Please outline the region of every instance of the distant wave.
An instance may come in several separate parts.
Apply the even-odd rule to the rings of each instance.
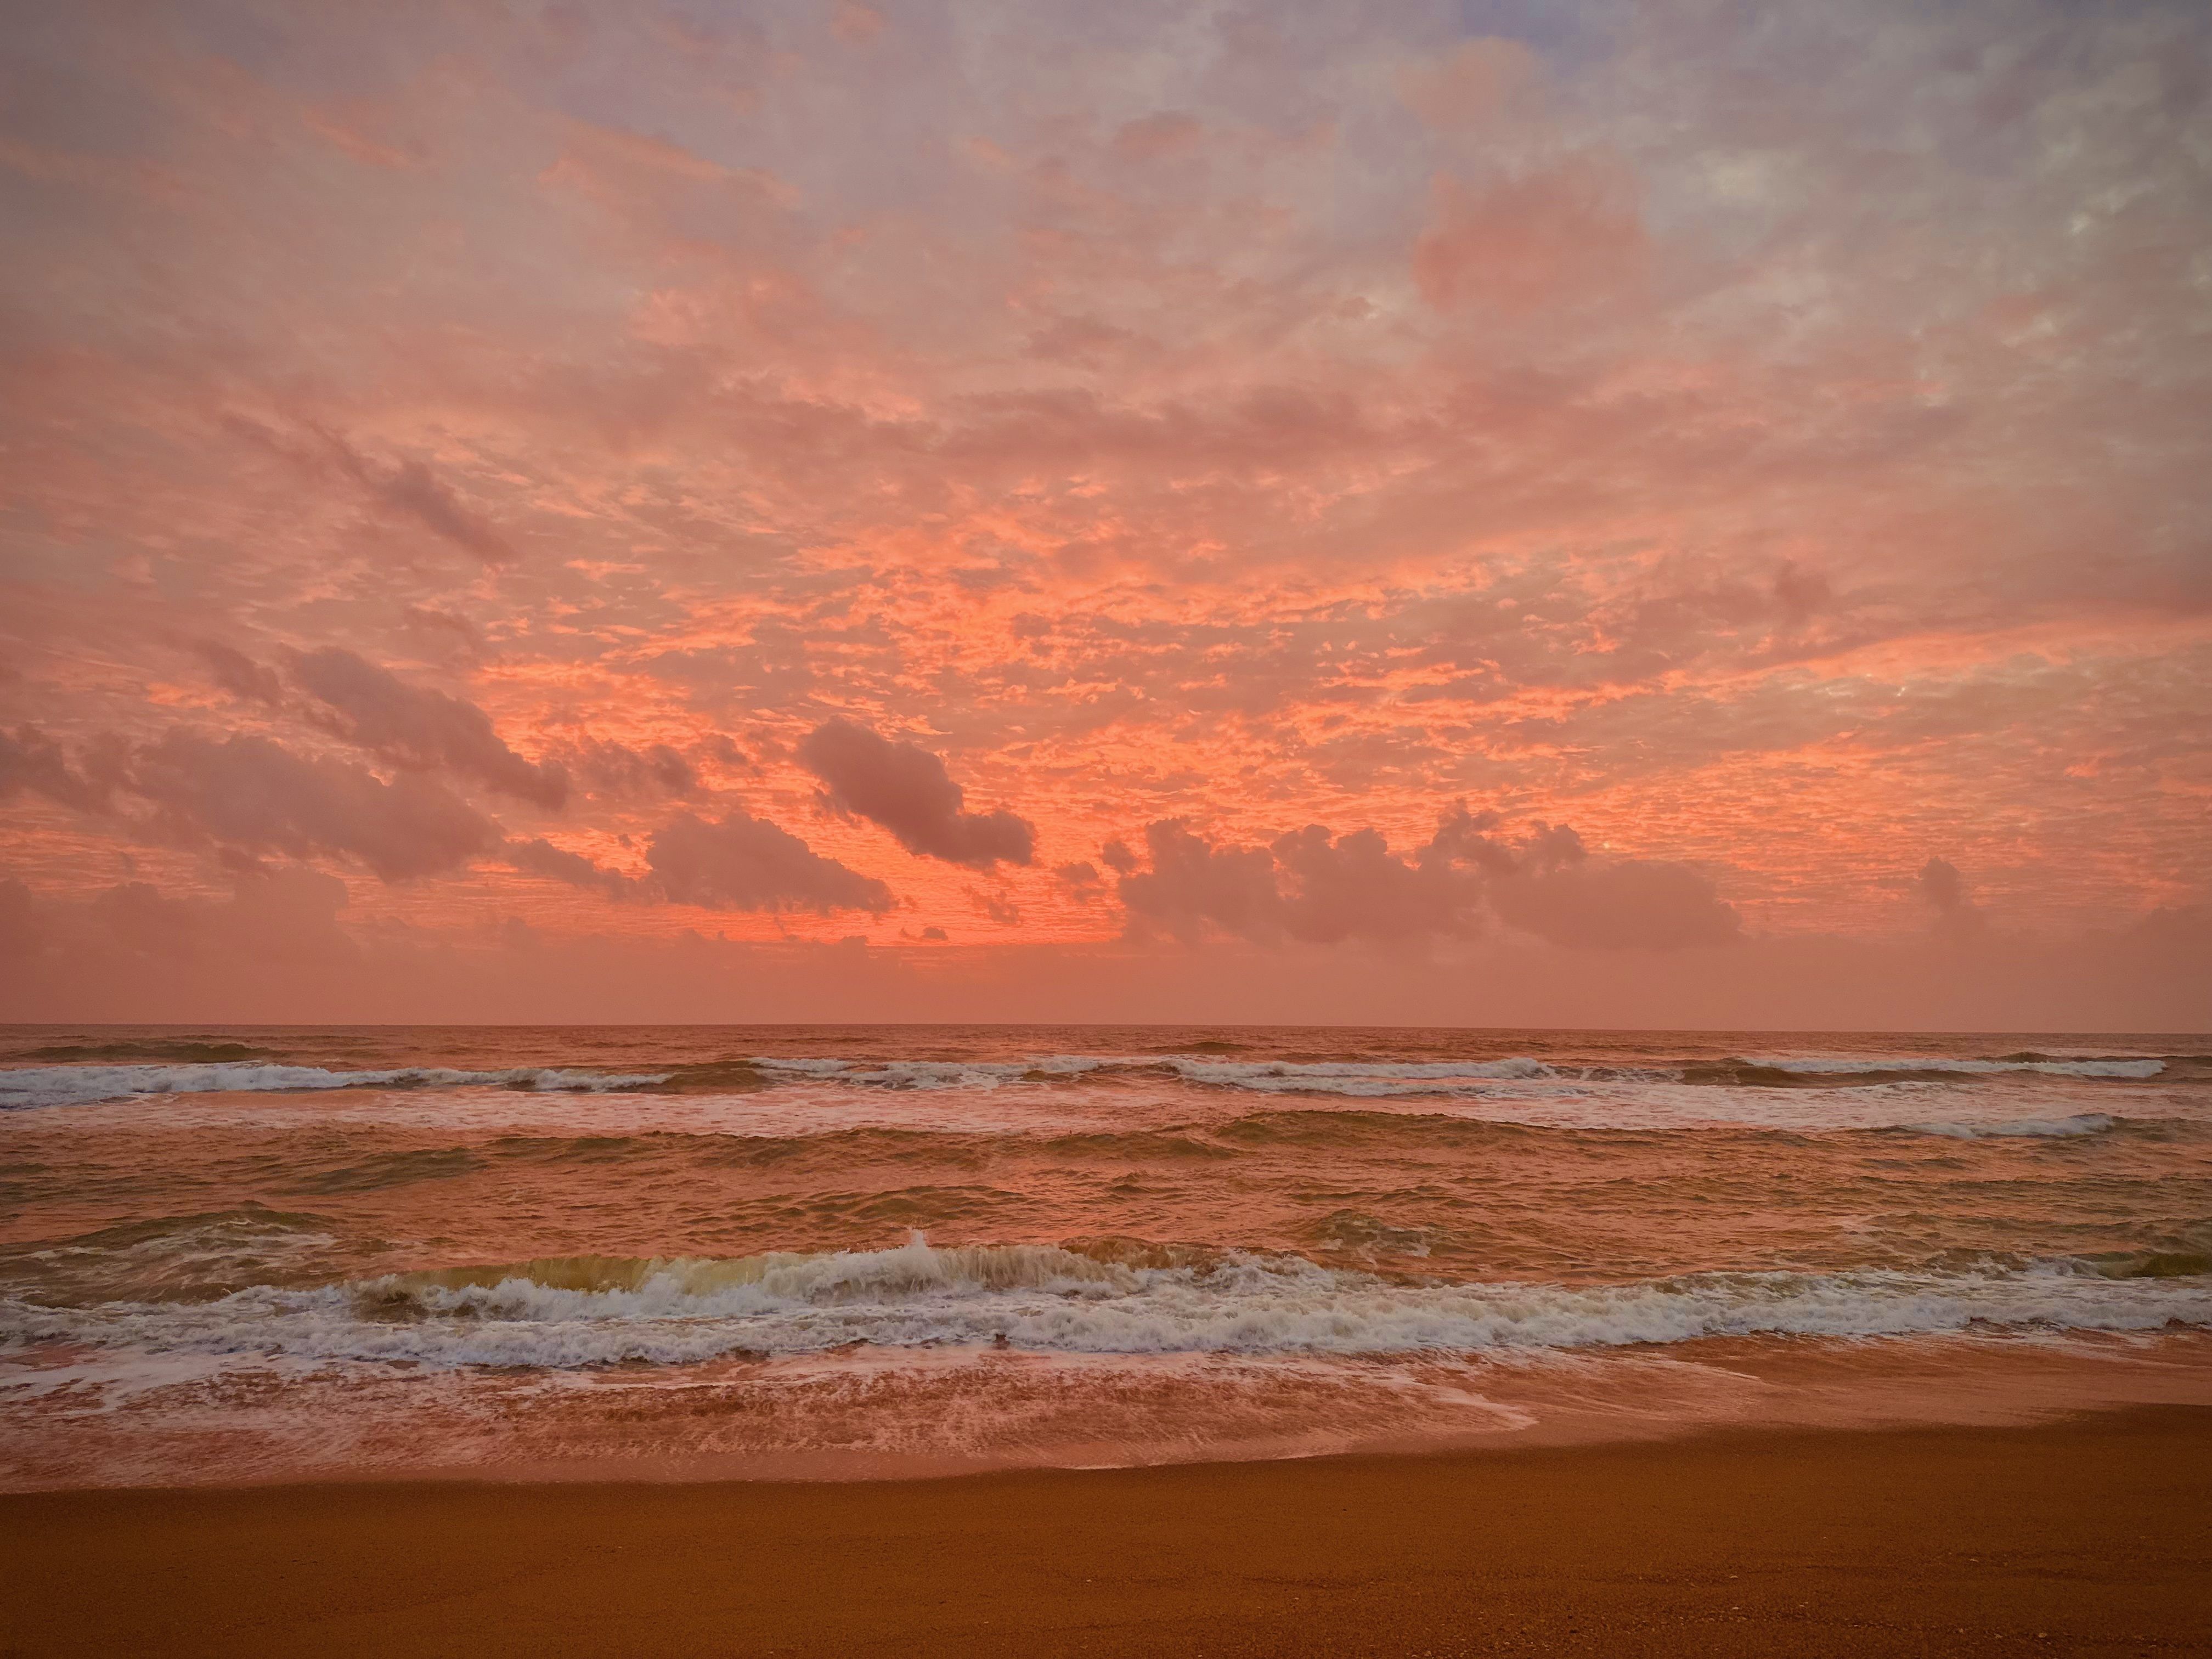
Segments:
[[[231,1045],[180,1044],[174,1052],[205,1049],[204,1055],[176,1063],[42,1065],[0,1069],[0,1109],[82,1103],[138,1096],[368,1087],[490,1086],[552,1091],[748,1094],[781,1085],[813,1084],[901,1091],[969,1089],[1148,1077],[1266,1094],[1314,1094],[1368,1099],[1484,1092],[1528,1085],[1559,1085],[1561,1091],[1598,1085],[1666,1084],[1746,1087],[1865,1086],[2025,1074],[2087,1080],[2142,1080],[2161,1074],[2167,1061],[2155,1057],[2056,1059],[2024,1054],[1996,1059],[1788,1057],[1632,1066],[1546,1061],[1529,1057],[1430,1061],[1233,1060],[1187,1055],[1042,1055],[1002,1060],[760,1056],[672,1065],[648,1072],[603,1072],[582,1067],[531,1066],[483,1070],[429,1066],[350,1070],[228,1057]],[[43,1048],[39,1054],[138,1053],[129,1044],[79,1049]]]
[[[2036,1054],[2016,1054],[1994,1059],[1899,1057],[1765,1058],[1745,1062],[1761,1068],[1799,1075],[1928,1074],[1933,1076],[1969,1076],[2005,1073],[2029,1073],[2077,1079],[2143,1079],[2157,1076],[2166,1068],[2166,1060],[2154,1057],[2057,1059]]]
[[[156,1352],[237,1352],[315,1359],[567,1368],[635,1361],[680,1364],[727,1355],[813,1353],[851,1344],[1006,1346],[1031,1351],[1091,1353],[1386,1353],[1599,1347],[1771,1334],[1877,1336],[2026,1328],[2119,1331],[2212,1325],[2212,1282],[2180,1259],[2065,1260],[1970,1270],[1705,1273],[1626,1285],[1401,1283],[1289,1256],[1111,1243],[1088,1249],[1027,1244],[935,1249],[918,1236],[898,1249],[703,1258],[567,1257],[390,1276],[309,1290],[257,1287],[203,1304],[108,1302],[92,1308],[0,1305],[0,1335],[17,1342],[70,1342]]]
[[[338,1070],[310,1066],[254,1063],[47,1066],[0,1070],[0,1110],[83,1103],[137,1097],[230,1091],[293,1091],[378,1086],[396,1087],[489,1085],[547,1091],[599,1091],[632,1089],[660,1084],[670,1073],[613,1074],[570,1069],[527,1067],[485,1072],[440,1067]]]
[[[240,1042],[158,1039],[137,1039],[101,1042],[91,1042],[52,1044],[21,1051],[11,1058],[88,1063],[100,1061],[154,1061],[220,1062],[274,1059],[270,1050]]]
[[[1675,1083],[1713,1085],[1790,1086],[1841,1080],[1859,1084],[1904,1080],[1945,1080],[2002,1074],[2033,1074],[2091,1079],[2139,1080],[2160,1075],[2167,1062],[2156,1057],[2059,1059],[2020,1055],[1997,1059],[1800,1057],[1686,1062],[1671,1066],[1577,1065],[1518,1056],[1477,1061],[1240,1060],[1174,1055],[1138,1058],[1058,1055],[1000,1062],[966,1060],[852,1060],[833,1058],[757,1058],[750,1063],[763,1073],[822,1081],[897,1089],[989,1087],[1016,1081],[1050,1081],[1100,1072],[1168,1073],[1197,1084],[1271,1093],[1304,1092],[1377,1097],[1477,1091],[1496,1083]]]

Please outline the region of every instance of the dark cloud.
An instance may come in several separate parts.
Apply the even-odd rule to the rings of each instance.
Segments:
[[[459,650],[459,653],[477,658],[485,653],[485,642],[478,629],[467,618],[424,605],[409,604],[403,607],[402,618],[410,630]]]
[[[1571,827],[1538,823],[1516,842],[1487,834],[1496,825],[1493,815],[1469,815],[1463,807],[1445,817],[1425,857],[1462,861],[1482,876],[1484,898],[1498,921],[1569,948],[1668,950],[1733,942],[1740,937],[1740,921],[1733,907],[1720,900],[1710,879],[1686,864],[1593,857]]]
[[[434,781],[405,774],[388,783],[362,767],[341,760],[300,756],[265,736],[237,733],[222,740],[175,728],[155,742],[133,750],[112,734],[95,739],[76,766],[52,740],[27,727],[0,734],[0,797],[27,788],[86,813],[129,823],[136,831],[173,844],[212,849],[223,866],[240,874],[259,872],[258,854],[276,853],[298,858],[322,853],[356,859],[388,881],[453,870],[499,842],[495,825]],[[130,803],[132,797],[152,810],[143,815]]]
[[[835,809],[867,819],[888,829],[908,852],[980,870],[1002,862],[1027,866],[1034,856],[1034,830],[1029,822],[1006,810],[983,815],[963,811],[964,790],[951,780],[942,759],[913,744],[895,743],[841,718],[819,726],[800,745],[798,757],[828,786],[824,798]]]
[[[817,853],[780,827],[738,811],[715,823],[684,813],[647,840],[648,875],[632,876],[540,839],[510,841],[503,849],[512,867],[627,902],[683,903],[718,909],[830,912],[856,909],[880,914],[892,907],[891,895],[883,884]]]
[[[1117,888],[1133,925],[1149,924],[1188,939],[1211,930],[1261,942],[1400,942],[1476,936],[1487,917],[1569,948],[1664,949],[1728,942],[1738,937],[1738,919],[1701,873],[1679,864],[1591,859],[1571,829],[1540,824],[1517,843],[1492,837],[1492,820],[1460,809],[1447,816],[1431,841],[1408,858],[1393,854],[1381,833],[1367,828],[1336,836],[1316,825],[1282,836],[1267,848],[1210,845],[1179,819],[1155,823],[1146,831],[1150,868],[1122,874]]]
[[[1088,905],[1094,902],[1103,891],[1102,874],[1096,866],[1086,860],[1062,864],[1054,868],[1053,874],[1060,890],[1079,903]]]
[[[259,662],[231,646],[216,640],[195,641],[192,650],[204,660],[216,684],[236,697],[276,707],[284,700],[282,678],[275,668]]]
[[[1486,891],[1492,908],[1501,921],[1558,945],[1576,948],[1668,950],[1734,942],[1741,936],[1737,913],[1719,899],[1708,878],[1686,865],[1642,860],[1578,860],[1490,881]]]
[[[410,518],[434,535],[494,567],[511,562],[515,555],[504,537],[490,521],[471,510],[422,459],[410,459],[391,466],[379,465],[332,432],[319,433],[342,470],[385,507]]]
[[[812,851],[805,842],[769,822],[757,819],[739,809],[716,823],[681,814],[655,833],[647,843],[647,861],[663,893],[672,902],[748,911],[801,910],[825,914],[843,909],[881,914],[892,908],[893,898],[884,884]]]
[[[387,783],[364,769],[340,760],[301,757],[267,738],[240,733],[222,741],[174,729],[135,756],[128,787],[155,807],[155,828],[167,838],[190,845],[212,843],[250,853],[275,852],[297,858],[324,853],[357,859],[385,880],[405,879],[450,871],[500,842],[493,823],[432,780],[405,773]]]
[[[343,648],[327,647],[301,655],[292,665],[292,680],[322,705],[315,715],[332,732],[394,765],[419,769],[446,768],[517,799],[555,811],[565,805],[569,793],[568,777],[557,764],[534,765],[514,752],[498,735],[487,714],[475,704],[431,689],[410,685],[387,671]]]
[[[613,741],[590,738],[570,741],[538,763],[524,760],[500,737],[484,710],[465,699],[412,684],[349,650],[327,647],[292,659],[290,683],[312,701],[305,706],[286,697],[284,678],[277,670],[217,641],[200,641],[193,646],[220,687],[242,698],[289,711],[396,766],[422,769],[447,769],[517,799],[555,811],[567,805],[573,781],[592,794],[616,799],[684,798],[700,786],[696,767],[684,753],[664,743],[637,750]],[[720,750],[735,753],[725,738]]]
[[[1980,933],[1987,926],[1985,915],[1972,902],[1966,878],[1955,866],[1942,858],[1931,856],[1918,872],[1914,883],[1918,895],[1935,913],[1936,928],[1940,933],[1958,935]]]
[[[1351,939],[1408,940],[1434,934],[1468,935],[1480,931],[1478,884],[1445,857],[1437,857],[1433,843],[1410,864],[1389,853],[1384,836],[1368,828],[1332,838],[1326,829],[1312,826],[1278,839],[1272,849],[1284,879],[1284,925],[1292,939],[1328,944]]]
[[[71,763],[58,743],[39,729],[24,725],[11,733],[0,729],[0,801],[25,792],[40,794],[59,805],[92,812],[105,808],[109,793],[106,781]]]
[[[651,896],[641,882],[620,872],[608,869],[580,854],[557,847],[543,839],[510,841],[503,849],[514,868],[527,873],[543,876],[574,886],[601,890],[617,900]]]
[[[1019,927],[1022,919],[1019,908],[1009,897],[970,886],[964,890],[971,906],[979,913],[1000,927]]]
[[[697,769],[687,757],[666,744],[657,744],[638,750],[609,740],[587,738],[564,745],[560,751],[560,763],[587,792],[599,796],[625,799],[689,797],[699,788]]]
[[[1965,879],[1957,867],[1944,859],[1931,856],[1917,872],[1915,884],[1921,897],[1940,914],[1952,914],[1969,903]]]
[[[1117,888],[1130,916],[1158,924],[1180,937],[1194,938],[1208,926],[1230,934],[1269,941],[1280,936],[1282,901],[1277,887],[1273,855],[1262,848],[1216,848],[1189,830],[1187,821],[1177,819],[1152,823],[1145,833],[1150,870],[1121,875]],[[1109,862],[1115,860],[1109,843]]]

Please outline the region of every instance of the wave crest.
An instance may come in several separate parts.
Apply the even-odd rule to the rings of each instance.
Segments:
[[[896,1249],[705,1258],[572,1257],[397,1274],[308,1291],[258,1286],[208,1304],[118,1304],[60,1309],[12,1302],[0,1310],[0,1334],[12,1340],[331,1359],[551,1367],[816,1352],[851,1346],[998,1346],[1067,1353],[1382,1353],[1601,1347],[1766,1334],[1877,1336],[2028,1328],[2122,1331],[2212,1325],[2212,1281],[2179,1255],[1903,1270],[1706,1273],[1612,1285],[1394,1279],[1289,1255],[1175,1249],[1128,1240],[938,1248],[917,1236]]]
[[[2069,1139],[2100,1134],[2118,1127],[2124,1121],[2107,1114],[2091,1112],[2051,1119],[2028,1119],[1995,1123],[1942,1122],[1915,1123],[1899,1126],[1899,1132],[1962,1139]]]
[[[83,1103],[149,1096],[223,1092],[301,1091],[367,1087],[444,1087],[489,1085],[544,1091],[595,1092],[639,1089],[665,1082],[671,1073],[614,1074],[566,1068],[525,1067],[487,1071],[437,1067],[345,1070],[276,1063],[210,1062],[199,1064],[44,1066],[0,1070],[0,1110]]]

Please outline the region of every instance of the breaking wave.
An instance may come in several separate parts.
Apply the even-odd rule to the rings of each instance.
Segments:
[[[898,1249],[703,1258],[569,1257],[388,1276],[306,1290],[256,1286],[205,1304],[118,1303],[64,1309],[15,1302],[0,1308],[0,1340],[337,1360],[555,1368],[820,1352],[853,1344],[995,1346],[1065,1353],[1372,1354],[1592,1348],[1774,1334],[1868,1338],[2001,1328],[2121,1331],[2212,1325],[2212,1279],[2184,1271],[2194,1259],[2060,1260],[1959,1270],[1704,1273],[1619,1285],[1405,1282],[1289,1255],[1176,1249],[1134,1241],[935,1249],[919,1236]]]

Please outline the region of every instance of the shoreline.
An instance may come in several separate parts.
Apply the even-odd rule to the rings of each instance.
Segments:
[[[2212,1653],[2205,1587],[2212,1583],[2212,1407],[2170,1406],[2097,1413],[2019,1426],[1761,1430],[1731,1426],[1665,1440],[1082,1470],[1030,1469],[916,1480],[641,1484],[429,1481],[52,1491],[0,1496],[0,1655],[702,1652],[838,1654],[1960,1653]]]
[[[1437,1456],[1656,1443],[1723,1434],[2026,1426],[2140,1407],[2212,1407],[2212,1328],[2143,1333],[1939,1334],[1864,1339],[1760,1334],[1583,1350],[1504,1350],[1462,1356],[1094,1354],[954,1346],[875,1347],[667,1369],[380,1370],[348,1377],[239,1372],[210,1413],[207,1376],[182,1377],[104,1411],[71,1403],[66,1364],[20,1400],[6,1384],[40,1379],[37,1367],[0,1374],[0,1495],[92,1490],[204,1490],[419,1485],[623,1486],[905,1482],[1035,1472],[1092,1472],[1352,1457]]]

